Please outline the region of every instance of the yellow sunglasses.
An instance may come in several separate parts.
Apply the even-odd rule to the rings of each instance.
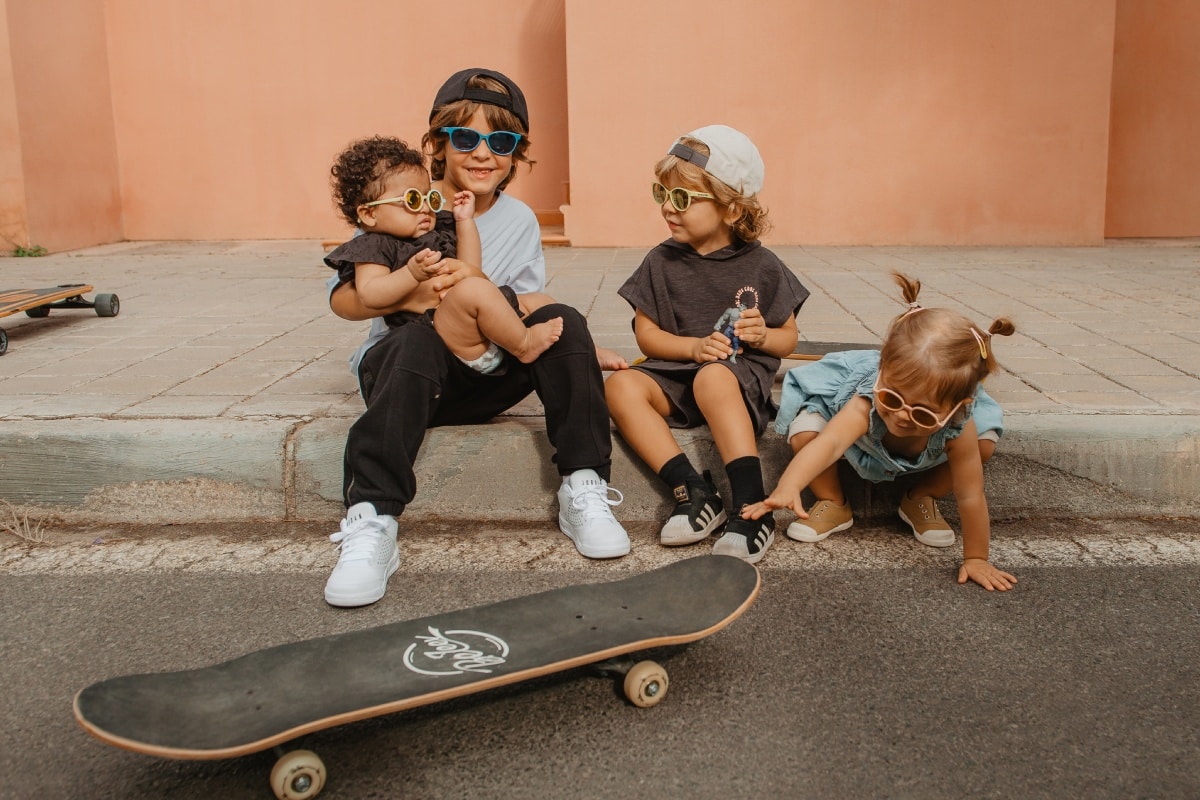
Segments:
[[[411,213],[418,213],[424,205],[428,205],[429,209],[435,213],[441,210],[445,203],[443,195],[437,189],[431,189],[425,194],[414,188],[407,188],[402,195],[388,198],[384,198],[363,204],[366,208],[385,204],[402,203]]]
[[[678,187],[669,189],[658,182],[653,182],[651,187],[654,201],[661,206],[669,198],[672,206],[681,213],[686,211],[690,206],[692,198],[715,199],[713,195],[706,193],[693,191]]]

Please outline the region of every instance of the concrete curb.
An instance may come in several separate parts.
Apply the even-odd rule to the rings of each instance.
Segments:
[[[0,424],[0,495],[16,506],[93,521],[174,523],[249,520],[337,520],[341,515],[342,451],[350,418],[293,418],[289,419],[33,420]],[[993,517],[1015,517],[1200,515],[1200,416],[1038,415],[1012,415],[998,454],[988,466],[988,496]],[[557,477],[541,417],[506,416],[488,425],[430,430],[417,468],[421,489],[407,514],[453,521],[486,520],[540,526],[555,521]],[[617,437],[611,484],[625,496],[617,516],[632,523],[661,521],[671,506],[658,481]],[[898,486],[870,486],[847,480],[857,515],[864,520],[894,515]],[[725,487],[723,470],[706,428],[677,432],[680,443],[698,467],[712,470],[719,487]],[[760,445],[768,486],[781,474],[790,455],[785,441],[771,430]]]

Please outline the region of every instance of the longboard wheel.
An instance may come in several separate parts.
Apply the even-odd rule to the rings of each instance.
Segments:
[[[628,700],[636,706],[643,708],[649,708],[660,702],[667,692],[669,683],[667,674],[664,668],[652,661],[647,660],[635,664],[626,674],[624,682],[624,692]]]
[[[296,750],[287,753],[278,759],[271,772],[270,781],[273,792],[278,800],[306,800],[316,797],[322,790],[325,782],[326,772],[323,762],[314,752],[307,750]]]
[[[94,301],[94,307],[97,315],[101,317],[115,317],[119,312],[120,305],[118,296],[114,294],[96,294]]]
[[[50,308],[47,304],[40,306],[36,306],[25,310],[26,317],[35,318],[43,318],[48,316],[50,312]]]

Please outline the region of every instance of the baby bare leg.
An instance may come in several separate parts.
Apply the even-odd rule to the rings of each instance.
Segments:
[[[563,329],[563,320],[559,317],[526,327],[497,287],[488,280],[481,278],[466,278],[454,286],[447,294],[434,317],[434,326],[450,350],[458,356],[469,360],[482,355],[490,340],[525,363],[531,363],[558,340]]]
[[[908,494],[913,498],[926,497],[941,498],[950,494],[953,490],[953,484],[949,464],[945,462],[921,474],[919,480],[909,489]],[[994,453],[996,442],[989,439],[979,439],[978,444],[982,463],[986,463]]]

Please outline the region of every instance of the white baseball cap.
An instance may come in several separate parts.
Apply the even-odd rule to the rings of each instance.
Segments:
[[[678,138],[667,153],[696,165],[744,196],[756,195],[763,187],[765,166],[757,148],[746,135],[731,127],[723,125],[710,125],[691,131],[687,136],[704,143],[711,151],[708,156],[682,144]]]

